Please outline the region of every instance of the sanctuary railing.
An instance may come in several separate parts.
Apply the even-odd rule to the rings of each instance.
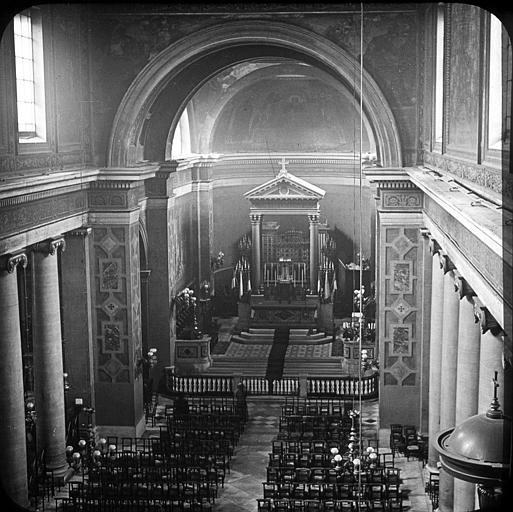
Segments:
[[[351,398],[361,395],[364,400],[378,397],[379,385],[379,375],[366,376],[359,380],[355,377],[287,377],[275,380],[268,380],[265,376],[215,375],[174,375],[170,367],[167,371],[167,391],[171,394],[177,394],[181,393],[191,395],[214,396],[233,396],[239,382],[243,383],[248,396],[300,396],[320,398],[324,397]]]

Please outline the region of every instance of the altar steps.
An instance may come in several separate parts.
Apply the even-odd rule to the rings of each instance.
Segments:
[[[305,375],[313,377],[318,376],[328,376],[339,377],[344,375],[341,358],[333,358],[333,360],[329,360],[324,358],[306,358],[302,359],[298,358],[287,358],[286,356],[283,371],[283,378],[295,376]]]
[[[286,357],[284,362],[283,373],[283,378],[292,377],[297,377],[303,375],[315,377],[316,376],[328,376],[339,377],[344,375],[341,359],[337,358],[330,360],[322,358],[307,358],[303,359]],[[210,375],[240,375],[265,376],[268,365],[268,359],[262,359],[234,358],[220,360],[214,357],[212,366],[203,373]]]
[[[253,358],[249,359],[245,357],[233,358],[227,358],[221,359],[220,357],[212,356],[212,365],[203,373],[210,375],[250,375],[263,376],[266,374],[268,362],[268,358]]]
[[[251,328],[247,331],[243,331],[239,334],[232,336],[231,341],[236,343],[247,344],[272,344],[273,342],[275,329],[261,329]],[[290,329],[290,333],[289,344],[301,344],[312,345],[329,343],[332,341],[332,337],[322,332],[309,333],[309,329]]]

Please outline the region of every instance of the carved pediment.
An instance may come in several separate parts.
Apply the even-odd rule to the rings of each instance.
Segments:
[[[251,201],[271,200],[273,201],[296,200],[302,200],[317,201],[323,198],[325,194],[324,190],[308,182],[289,173],[285,168],[285,162],[282,162],[282,168],[277,176],[261,185],[256,187],[244,194],[247,199]]]

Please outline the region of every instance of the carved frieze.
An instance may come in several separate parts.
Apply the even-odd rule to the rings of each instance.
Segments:
[[[504,179],[500,170],[457,160],[446,155],[425,151],[423,157],[424,163],[438,170],[449,173],[491,190],[498,194],[503,194],[511,199],[513,198],[512,185],[512,180]]]
[[[86,198],[85,191],[77,191],[60,196],[43,199],[28,203],[2,207],[0,211],[0,235],[2,236],[28,229],[77,214],[82,213],[86,211]]]
[[[396,209],[405,210],[418,209],[422,208],[423,202],[423,192],[415,190],[395,191],[383,190],[381,193],[382,203],[382,207],[388,209]]]
[[[96,208],[103,210],[117,210],[132,209],[137,207],[139,202],[144,195],[144,185],[133,187],[130,183],[124,182],[93,182],[88,192],[88,199],[89,205],[92,210]]]
[[[507,270],[508,263],[492,250],[477,236],[459,222],[435,202],[426,196],[424,208],[425,212],[428,216],[438,227],[444,234],[450,226],[450,237],[458,247],[460,251],[485,279],[489,282],[492,287],[497,289],[502,296],[503,288],[504,275],[511,275],[511,268]]]

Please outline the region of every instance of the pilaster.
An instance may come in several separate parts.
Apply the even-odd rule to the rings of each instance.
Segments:
[[[162,166],[153,178],[146,182],[147,201],[146,212],[146,228],[148,239],[148,268],[151,274],[147,280],[148,315],[147,336],[151,342],[151,346],[158,349],[158,363],[153,372],[156,375],[163,374],[165,366],[173,366],[174,362],[175,326],[173,302],[173,298],[177,291],[175,281],[176,271],[175,267],[176,251],[174,236],[173,211],[175,203],[173,188],[173,178],[176,171],[177,162],[170,162]]]
[[[66,396],[67,400],[66,407],[70,409],[76,398],[82,398],[84,405],[94,408],[94,351],[92,331],[92,301],[90,251],[90,237],[92,229],[88,227],[84,227],[65,233],[66,249],[61,256],[61,283],[64,368],[68,376],[69,389]]]
[[[141,311],[140,294],[139,201],[144,195],[143,181],[116,178],[115,174],[100,183],[99,187],[91,191],[94,197],[89,218],[91,229],[90,264],[92,307],[92,331],[95,360],[94,371],[96,421],[100,435],[141,436],[144,430],[143,391],[143,377],[138,364],[142,357]],[[116,401],[116,408],[111,404],[114,396]]]

